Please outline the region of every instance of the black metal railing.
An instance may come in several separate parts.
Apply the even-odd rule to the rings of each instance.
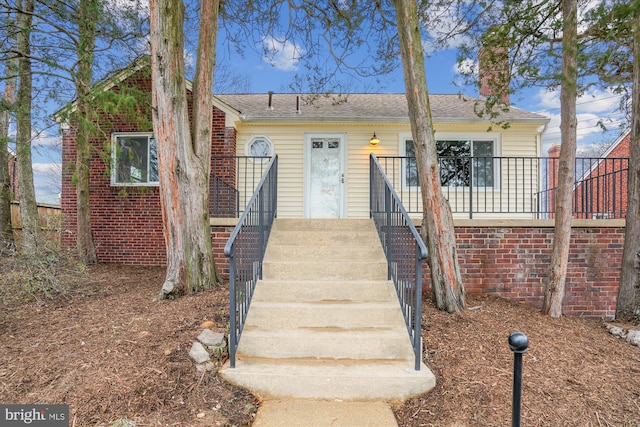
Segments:
[[[224,253],[229,259],[230,305],[229,355],[231,368],[235,368],[235,355],[257,281],[262,278],[262,263],[270,232],[277,213],[277,156],[274,156],[269,163],[257,187],[224,248]]]
[[[470,218],[477,214],[514,214],[538,219],[553,218],[555,212],[554,199],[556,191],[559,158],[552,157],[439,157],[439,167],[442,191],[449,201],[453,214],[464,214]],[[628,158],[577,158],[576,163],[576,180],[574,188],[574,217],[587,219],[622,218],[626,212],[626,193],[628,174]],[[415,157],[381,156],[379,161],[408,213],[422,213],[422,203]]]
[[[239,218],[254,192],[270,161],[271,157],[239,156],[212,156],[211,165],[210,203],[210,216],[220,218]]]
[[[576,178],[574,186],[572,204],[575,219],[621,219],[626,217],[629,162],[629,158],[576,158]],[[555,213],[555,200],[557,189],[557,181],[551,180],[538,198],[542,201],[542,217],[553,218]],[[558,159],[553,157],[550,167],[552,172],[558,171]]]
[[[375,154],[370,154],[370,214],[374,221],[388,262],[388,279],[393,280],[399,300],[415,356],[415,370],[420,370],[421,357],[422,277],[422,265],[427,256],[427,248],[404,208],[401,201],[383,170]]]

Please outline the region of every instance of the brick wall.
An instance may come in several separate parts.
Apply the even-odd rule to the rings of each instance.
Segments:
[[[626,214],[628,191],[628,172],[630,140],[630,133],[608,152],[606,158],[593,166],[590,171],[584,171],[586,176],[578,176],[579,180],[573,191],[573,198],[574,218],[583,219],[618,219],[625,218]],[[556,189],[558,181],[558,160],[560,149],[560,144],[554,144],[548,151],[549,157],[554,158],[548,165],[548,189]],[[555,190],[548,193],[547,204],[548,211],[554,211],[555,195]],[[553,218],[553,213],[549,216]]]
[[[547,277],[553,237],[553,228],[550,222],[548,226],[475,226],[465,225],[456,227],[459,259],[464,283],[468,294],[493,295],[540,307],[543,301],[545,281]],[[613,317],[615,312],[624,238],[624,227],[590,226],[573,228],[563,312],[568,315],[609,318]],[[425,290],[430,293],[430,283],[428,268],[425,264]]]
[[[528,226],[521,220],[517,225],[497,226],[489,224],[470,225],[466,224],[456,226],[458,254],[464,283],[469,295],[492,295],[538,307],[542,306],[545,282],[548,272],[553,236],[553,221],[542,221],[544,225]],[[578,225],[573,229],[563,310],[565,315],[601,318],[614,318],[615,312],[624,238],[624,221],[586,221],[587,225]],[[228,280],[229,268],[228,260],[222,251],[233,229],[231,226],[212,226],[212,236],[215,260],[224,280]],[[423,265],[424,277],[424,293],[431,293],[428,264]]]
[[[166,261],[165,245],[162,228],[162,216],[160,207],[159,188],[155,186],[134,187],[114,186],[110,184],[109,168],[111,135],[115,132],[134,132],[143,131],[150,132],[151,119],[143,102],[139,113],[147,117],[148,125],[137,124],[123,114],[118,115],[102,113],[99,121],[102,137],[91,140],[92,152],[90,163],[90,194],[92,230],[99,261],[139,265],[164,265]],[[76,157],[75,132],[73,127],[63,131],[62,165],[63,169],[61,207],[64,217],[61,239],[61,247],[75,250],[77,227],[76,216],[77,212],[75,188],[73,184],[73,170]],[[226,129],[224,113],[214,108],[212,136],[212,150],[217,154],[235,155],[235,133]],[[124,86],[136,87],[149,93],[151,85],[148,71],[139,71],[111,90],[118,91]]]

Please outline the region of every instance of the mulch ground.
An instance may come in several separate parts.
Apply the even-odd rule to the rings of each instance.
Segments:
[[[0,403],[65,403],[70,406],[72,426],[205,426],[250,425],[259,403],[251,394],[226,383],[213,372],[197,372],[188,352],[204,321],[211,320],[217,332],[226,332],[228,320],[228,292],[226,287],[170,301],[156,299],[164,274],[164,269],[105,265],[94,266],[66,295],[0,306]],[[400,426],[502,426],[511,424],[512,377],[513,356],[507,344],[508,333],[522,330],[529,338],[529,351],[523,356],[522,426],[639,426],[640,422],[640,349],[608,334],[601,321],[572,318],[551,319],[540,314],[537,309],[492,298],[469,298],[468,305],[474,308],[458,314],[439,313],[428,303],[424,304],[424,326],[425,361],[437,377],[437,387],[426,395],[414,398],[394,408]],[[8,276],[0,272],[0,287]]]

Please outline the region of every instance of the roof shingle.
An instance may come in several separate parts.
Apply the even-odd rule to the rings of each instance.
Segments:
[[[274,93],[271,99],[271,108],[269,108],[269,94],[233,94],[215,95],[218,99],[241,114],[244,120],[293,120],[300,121],[323,120],[369,120],[373,121],[388,120],[408,120],[408,108],[405,94],[382,94],[308,95],[286,94]],[[429,97],[434,121],[488,121],[476,115],[476,110],[482,109],[482,100],[466,96],[453,94],[441,95],[430,94]],[[497,120],[517,122],[535,122],[544,123],[548,121],[547,117],[512,107],[506,112],[501,112]],[[296,111],[297,104],[301,110]]]

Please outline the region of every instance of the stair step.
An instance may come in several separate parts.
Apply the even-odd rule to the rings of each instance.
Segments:
[[[405,361],[405,366],[410,366],[413,359],[413,352],[409,342],[406,330],[379,328],[360,329],[314,328],[287,329],[281,330],[254,328],[244,328],[237,354],[240,357],[251,357],[285,359],[290,358],[324,358],[336,360],[342,359],[379,360],[388,359]]]
[[[435,377],[423,363],[419,371],[415,371],[407,361],[375,360],[364,361],[344,360],[339,361],[315,359],[287,360],[277,360],[245,358],[238,358],[235,370],[226,367],[220,371],[222,376],[231,383],[247,387],[262,397],[285,398],[293,396],[306,399],[349,400],[393,400],[404,399],[427,392],[435,386]]]
[[[303,246],[314,245],[322,247],[325,246],[342,246],[346,245],[357,249],[369,245],[380,245],[380,241],[376,233],[368,230],[285,230],[274,232],[272,231],[269,238],[268,245]]]
[[[355,248],[347,245],[330,246],[315,245],[308,243],[303,245],[297,244],[275,244],[270,243],[265,254],[264,261],[279,261],[284,260],[299,261],[308,260],[341,261],[347,260],[354,261],[385,261],[385,256],[379,243],[376,245],[372,243]]]
[[[301,219],[275,219],[262,265],[263,279],[257,283],[236,354],[236,365],[233,370],[226,363],[220,372],[225,379],[265,397],[358,400],[391,400],[404,399],[430,390],[435,384],[435,377],[424,364],[416,372],[414,353],[393,283],[387,279],[387,263],[372,220]]]
[[[403,328],[404,322],[399,310],[399,304],[393,301],[383,302],[354,302],[347,300],[340,301],[332,300],[321,302],[294,302],[290,303],[264,302],[259,300],[252,303],[246,321],[246,326],[254,326],[262,328],[300,328],[331,327],[344,329],[349,328],[359,329],[373,327],[384,327]]]
[[[397,299],[393,282],[385,280],[334,281],[302,280],[261,280],[255,289],[253,297],[254,302],[260,301],[265,302],[318,302],[332,300],[344,300],[365,302],[392,301],[397,305]]]
[[[364,230],[375,231],[375,226],[370,219],[306,219],[284,218],[276,218],[273,229],[278,231],[307,230]]]
[[[374,261],[362,261],[358,262],[346,260],[342,262],[319,261],[315,262],[293,261],[263,261],[263,278],[269,280],[300,280],[304,279],[325,280],[383,280],[387,278],[387,266],[386,262]]]

